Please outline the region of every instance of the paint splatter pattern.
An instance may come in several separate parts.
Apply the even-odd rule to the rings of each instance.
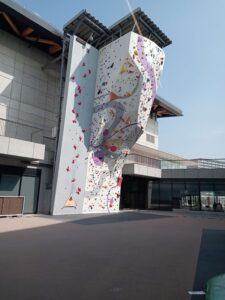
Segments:
[[[88,162],[88,171],[85,192],[85,196],[83,208],[83,212],[103,212],[105,211],[114,212],[119,210],[120,193],[122,168],[127,155],[132,147],[143,132],[146,125],[155,96],[158,83],[163,66],[164,58],[164,53],[155,43],[134,33],[131,33],[113,42],[100,50],[99,57],[94,105]]]

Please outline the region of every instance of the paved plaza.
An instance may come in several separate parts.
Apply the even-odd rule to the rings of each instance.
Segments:
[[[69,217],[35,216],[28,216],[0,219],[0,243],[1,247],[0,266],[0,291],[2,300],[83,300],[96,299],[112,300],[141,299],[173,300],[204,299],[204,296],[190,297],[188,291],[205,289],[205,285],[208,278],[221,273],[225,273],[225,214],[180,213],[164,212],[132,211],[109,215],[82,215]]]

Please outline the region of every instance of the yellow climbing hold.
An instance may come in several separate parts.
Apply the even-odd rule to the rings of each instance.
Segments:
[[[120,72],[121,74],[127,72],[128,71],[127,67],[123,64],[121,67]]]
[[[127,91],[126,96],[130,96],[134,93],[131,92],[128,92]]]

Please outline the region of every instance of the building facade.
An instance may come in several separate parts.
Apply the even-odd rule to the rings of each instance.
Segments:
[[[23,213],[65,214],[103,212],[115,212],[123,208],[162,208],[163,204],[157,205],[157,185],[164,174],[162,170],[169,161],[183,159],[177,156],[159,150],[158,121],[163,117],[182,116],[181,110],[157,95],[156,91],[164,60],[163,48],[171,43],[167,36],[138,8],[133,13],[139,25],[135,26],[132,14],[128,15],[110,27],[106,27],[87,12],[82,11],[65,25],[62,33],[51,26],[39,17],[12,1],[1,0],[0,5],[0,192],[0,197],[21,196],[25,198]]]
[[[44,65],[50,61],[52,56],[48,51],[51,46],[39,43],[43,48],[34,47],[29,39],[29,33],[33,33],[32,38],[36,36],[45,38],[47,32],[42,32],[42,26],[40,25],[37,17],[28,13],[21,7],[14,2],[6,1],[1,1],[0,6],[0,16],[1,20],[0,33],[0,188],[2,196],[12,196],[21,195],[25,196],[24,213],[45,213],[49,212],[53,171],[52,167],[56,149],[55,135],[54,131],[58,124],[59,104],[59,84],[60,66],[56,64],[47,70],[43,69]],[[48,28],[47,34],[54,36],[56,41],[61,40],[60,33],[55,33],[55,29]]]

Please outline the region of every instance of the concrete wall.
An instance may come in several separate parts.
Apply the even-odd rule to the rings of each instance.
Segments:
[[[123,175],[129,175],[151,177],[157,178],[161,178],[161,169],[159,169],[143,165],[139,164],[134,164],[136,163],[128,164],[130,163],[126,164],[125,164],[123,168]]]
[[[48,143],[52,144],[50,140],[53,127],[57,126],[57,118],[59,107],[59,74],[56,70],[50,74],[49,70],[42,71],[41,67],[53,58],[34,47],[28,47],[28,43],[21,40],[1,30],[0,31],[0,119],[0,135],[44,144],[48,147]]]
[[[59,106],[59,68],[55,65],[44,71],[40,68],[53,58],[34,47],[29,47],[29,44],[14,36],[0,30],[0,137],[5,140],[10,140],[14,142],[14,150],[18,148],[18,151],[4,153],[9,156],[0,158],[0,164],[28,167],[34,167],[27,163],[21,162],[21,157],[27,157],[37,159],[37,156],[30,157],[33,150],[28,153],[29,147],[35,143],[42,144],[46,145],[45,158],[44,162],[48,165],[38,165],[35,167],[42,170],[38,212],[49,213],[50,199],[51,190],[49,189],[52,179],[52,166],[47,164],[52,164],[55,148],[55,141],[52,137],[52,127],[57,127]],[[22,141],[32,141],[34,143],[30,143],[28,148],[22,148],[20,145]],[[23,147],[26,143],[27,142],[23,142]]]
[[[225,169],[221,169],[223,168],[219,169],[168,169],[162,170],[162,178],[170,179],[183,179],[181,178],[188,179],[208,179],[225,179]]]
[[[141,145],[155,149],[158,149],[159,145],[158,130],[158,121],[153,119],[149,118],[144,132],[137,141],[137,144]],[[147,140],[147,135],[150,135],[154,137],[154,143],[151,142]]]
[[[4,136],[0,136],[0,155],[13,156],[24,158],[28,158],[32,160],[42,160],[44,159],[45,149],[45,145],[26,141],[7,137]]]
[[[53,190],[55,193],[52,199],[52,215],[81,213],[83,209],[83,203],[87,170],[87,163],[90,134],[90,129],[93,110],[93,103],[95,87],[98,55],[98,50],[88,45],[84,46],[77,41],[75,36],[71,38],[65,87],[65,91],[62,114],[62,122],[60,130],[59,146],[54,175],[54,181]]]

